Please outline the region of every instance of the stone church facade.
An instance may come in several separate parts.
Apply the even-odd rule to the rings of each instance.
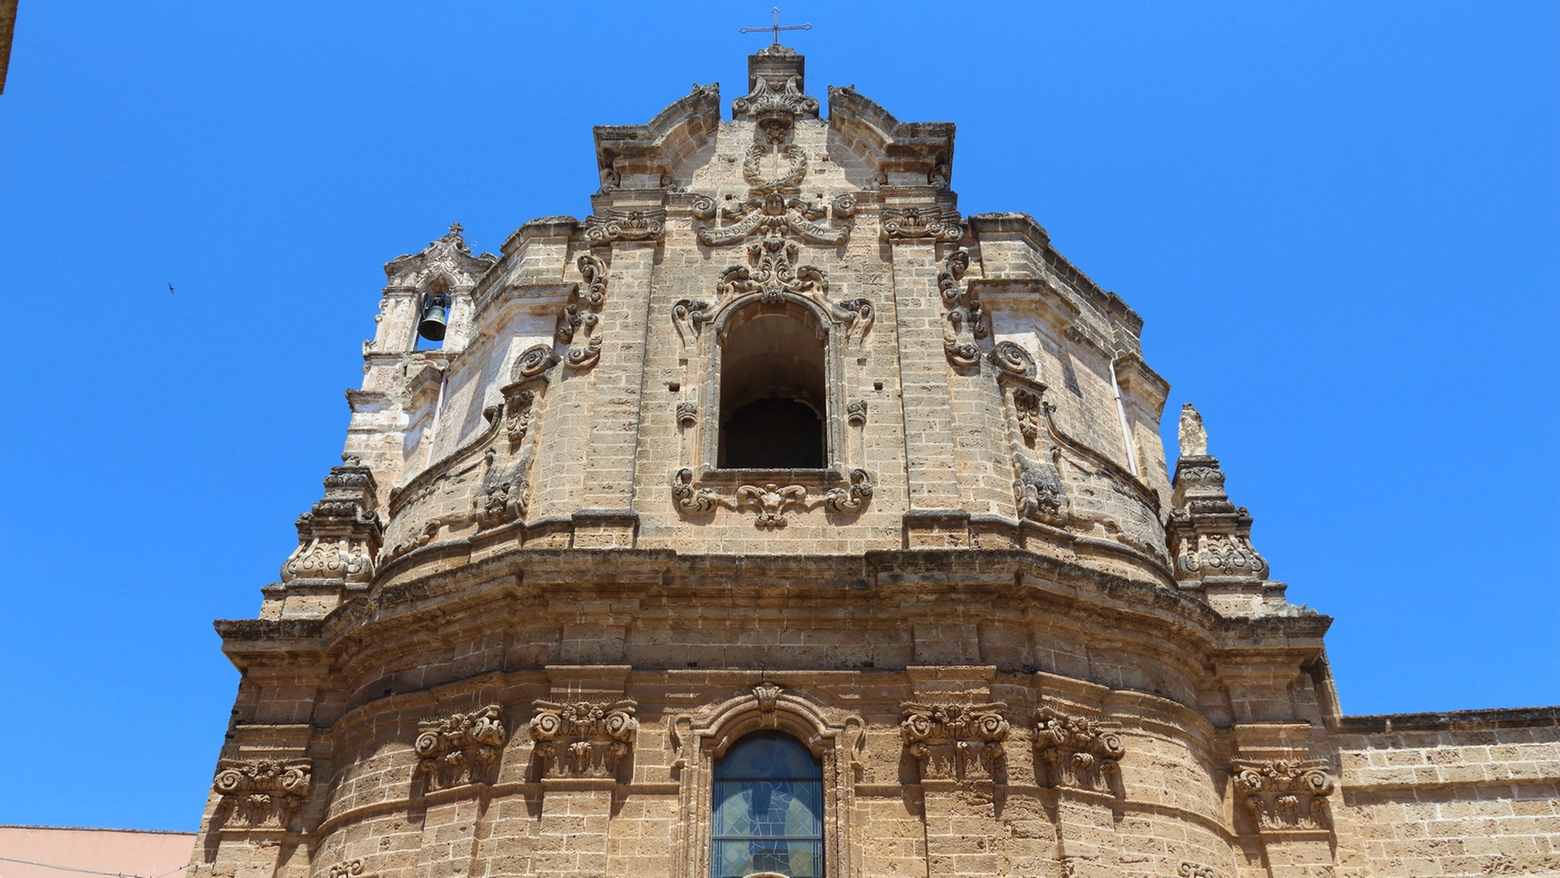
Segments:
[[[470,253],[458,229],[391,263],[339,467],[332,469],[256,619],[216,623],[241,680],[189,878],[498,878],[504,876],[895,878],[902,876],[1384,876],[1560,873],[1560,724],[1555,708],[1368,717],[1342,716],[1323,649],[1330,618],[1290,604],[1250,539],[1252,515],[1232,502],[1194,410],[1183,411],[1181,453],[1171,469],[1157,432],[1169,385],[1142,358],[1139,315],[1071,264],[1024,213],[961,215],[950,187],[954,125],[902,122],[851,88],[829,88],[827,118],[805,89],[803,57],[777,44],[750,57],[748,89],[723,122],[718,87],[697,86],[646,124],[595,129],[602,185],[585,220],[553,216],[524,223],[495,255]],[[441,346],[418,346],[418,326],[447,323]]]

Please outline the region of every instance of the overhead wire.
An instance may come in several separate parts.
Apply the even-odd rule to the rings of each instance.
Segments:
[[[54,864],[42,863],[1,856],[0,860],[29,866],[88,874],[106,876],[113,878],[163,878],[187,867],[187,865],[181,865],[155,876],[141,876],[130,873],[110,872],[73,867]]]

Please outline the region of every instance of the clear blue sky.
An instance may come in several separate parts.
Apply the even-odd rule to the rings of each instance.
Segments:
[[[475,249],[493,250],[528,217],[585,213],[596,185],[590,125],[643,123],[695,83],[721,82],[725,104],[742,92],[745,56],[766,41],[735,30],[769,21],[768,4],[23,1],[0,119],[0,256],[9,342],[2,349],[9,470],[1,512],[0,634],[1,822],[195,829],[237,683],[209,621],[253,616],[342,445],[348,411],[341,390],[356,386],[387,260],[419,249],[458,219]],[[1168,412],[1190,399],[1200,406],[1235,500],[1256,516],[1255,539],[1293,599],[1337,617],[1327,643],[1346,711],[1371,713],[1559,703],[1559,483],[1560,5],[1553,3],[1022,3],[1006,8],[920,3],[788,3],[783,16],[816,26],[788,41],[807,55],[810,92],[850,83],[904,120],[958,123],[953,182],[965,211],[1028,211],[1063,253],[1144,315],[1147,360],[1174,384]]]

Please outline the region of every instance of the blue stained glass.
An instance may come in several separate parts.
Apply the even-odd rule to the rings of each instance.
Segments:
[[[715,779],[822,779],[822,768],[805,749],[788,738],[766,735],[755,735],[741,741],[722,758],[715,770]]]
[[[778,735],[762,734],[741,740],[715,766],[713,840],[710,878],[739,878],[761,872],[773,872],[797,878],[822,878],[822,767],[796,742]]]
[[[796,840],[782,841],[716,841],[712,867],[712,878],[739,878],[759,872],[775,872],[795,878],[823,878],[823,862],[821,842]]]
[[[715,806],[713,830],[716,837],[817,837],[821,835],[821,785],[815,782],[722,781],[715,784],[714,794]]]

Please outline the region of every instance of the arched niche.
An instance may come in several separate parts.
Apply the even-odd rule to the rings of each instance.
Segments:
[[[838,471],[843,454],[843,402],[841,398],[839,334],[829,314],[808,298],[786,294],[781,296],[746,296],[728,303],[712,318],[714,350],[706,349],[702,409],[711,415],[704,420],[701,456],[705,476],[743,479],[756,473],[785,472],[788,479],[827,478],[827,471]]]

